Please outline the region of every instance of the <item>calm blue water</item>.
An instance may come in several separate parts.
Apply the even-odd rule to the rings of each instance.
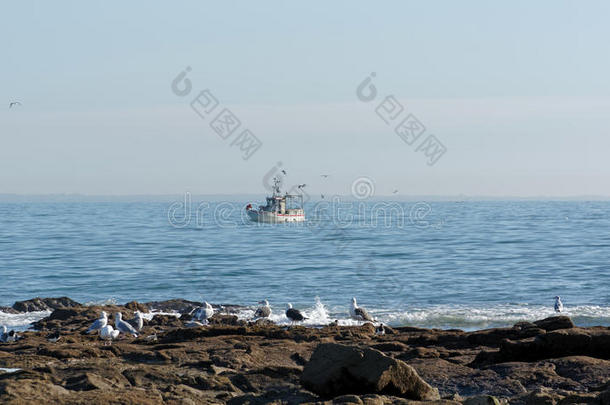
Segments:
[[[232,212],[229,203],[202,205],[198,216],[194,200],[189,224],[180,228],[168,222],[168,203],[0,203],[0,306],[36,296],[67,296],[82,302],[157,300],[176,298],[249,305],[267,297],[278,314],[287,301],[304,310],[314,311],[315,297],[319,297],[332,319],[344,318],[352,295],[380,319],[391,324],[472,328],[511,324],[522,319],[535,319],[552,314],[553,297],[560,294],[568,312],[579,325],[610,324],[610,202],[430,202],[429,206],[413,203],[399,203],[404,214],[383,215],[370,201],[361,207],[344,207],[337,213],[327,209],[328,220],[310,221],[308,225],[254,225],[239,219],[244,202],[236,202]],[[182,227],[187,222],[180,211],[174,223]],[[308,216],[313,209],[313,204],[308,205]],[[339,228],[331,219],[346,228]]]

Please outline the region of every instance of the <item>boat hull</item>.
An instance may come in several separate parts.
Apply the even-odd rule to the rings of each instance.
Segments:
[[[247,213],[250,220],[254,222],[265,223],[282,223],[297,222],[301,222],[305,221],[305,214],[281,214],[273,212],[253,210],[247,210]]]

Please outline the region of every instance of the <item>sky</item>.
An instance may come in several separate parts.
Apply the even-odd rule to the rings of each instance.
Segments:
[[[306,183],[311,193],[349,194],[358,179],[369,179],[376,195],[457,195],[478,196],[610,196],[610,79],[610,24],[610,3],[603,1],[515,1],[504,3],[481,1],[390,1],[375,3],[362,1],[166,2],[3,1],[0,17],[0,147],[0,193],[120,195],[153,194],[266,194],[269,175],[285,169],[287,185]],[[394,131],[408,115],[416,118],[426,130],[410,145]],[[233,133],[216,133],[210,124],[227,109],[241,122]],[[210,112],[199,115],[190,104],[201,107],[203,90],[217,101],[209,103]],[[253,133],[261,148],[240,150],[250,138]],[[361,95],[370,93],[371,85],[376,93],[371,101]],[[8,109],[11,100],[23,103]],[[189,84],[178,77],[184,71]]]

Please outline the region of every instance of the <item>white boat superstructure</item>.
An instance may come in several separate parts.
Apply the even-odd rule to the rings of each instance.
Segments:
[[[303,205],[303,194],[290,195],[286,193],[282,195],[280,189],[281,182],[278,178],[274,178],[273,196],[266,198],[266,205],[257,207],[259,209],[254,209],[250,203],[246,208],[249,219],[255,222],[268,223],[305,222],[305,217]]]

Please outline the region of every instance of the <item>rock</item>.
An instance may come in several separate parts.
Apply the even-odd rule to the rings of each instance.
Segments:
[[[379,343],[371,346],[371,348],[384,352],[401,352],[406,351],[410,348],[405,344],[400,342],[382,342],[384,343]]]
[[[393,359],[376,350],[367,348],[361,348],[331,343],[324,343],[317,346],[309,361],[305,366],[301,378],[301,382],[304,387],[324,397],[332,397],[343,394],[376,393],[394,395],[417,400],[438,400],[440,396],[437,389],[433,388],[418,376],[417,372],[405,363],[399,360]]]
[[[49,320],[59,320],[64,321],[70,318],[80,315],[80,312],[74,309],[68,308],[61,308],[53,311],[49,317]]]
[[[239,320],[237,316],[233,315],[229,315],[216,313],[208,320],[211,325],[221,325],[240,326],[244,326],[248,323],[243,320]]]
[[[384,405],[384,398],[381,396],[374,394],[369,394],[361,397],[361,399],[364,405]]]
[[[46,298],[42,299],[37,297],[37,298],[32,299],[24,301],[18,301],[14,303],[12,307],[17,311],[22,312],[45,311],[53,310],[58,308],[65,307],[70,307],[81,306],[81,304],[67,297],[51,298]]]
[[[125,307],[126,308],[134,312],[139,311],[143,313],[148,313],[149,309],[147,305],[145,304],[139,303],[136,301],[130,301],[124,305]]]
[[[9,314],[16,314],[20,313],[20,312],[11,307],[4,306],[0,306],[0,312],[6,313]]]
[[[496,397],[492,396],[474,396],[476,397],[471,397],[466,399],[463,403],[463,405],[500,405],[499,401]]]
[[[547,331],[552,331],[562,329],[567,329],[574,328],[575,326],[569,317],[565,316],[555,316],[533,322],[534,325]]]
[[[553,405],[557,404],[557,399],[558,399],[557,395],[553,395],[547,392],[531,392],[525,399],[525,405]]]
[[[182,319],[176,316],[172,315],[165,315],[157,314],[149,321],[145,321],[145,325],[149,327],[183,327]]]
[[[596,399],[597,395],[596,393],[568,393],[565,397],[559,400],[558,405],[587,404],[594,403]]]
[[[555,373],[558,375],[581,384],[588,389],[591,389],[599,386],[610,380],[610,361],[583,356],[571,356],[561,358],[548,360],[548,362],[555,365]]]
[[[593,403],[597,405],[610,405],[610,390],[606,390],[601,393],[596,397],[594,402]]]
[[[150,311],[157,311],[170,313],[171,312],[177,312],[181,314],[189,314],[193,310],[201,306],[201,302],[195,302],[182,299],[172,299],[174,300],[159,301],[147,302],[139,305],[143,305],[150,309]]]
[[[332,400],[333,404],[350,404],[363,405],[363,402],[358,395],[343,395],[343,396],[339,396],[335,398]]]
[[[85,373],[67,379],[65,387],[70,390],[75,391],[85,391],[98,389],[103,390],[108,390],[112,388],[112,383],[104,378],[96,374],[92,373]]]

